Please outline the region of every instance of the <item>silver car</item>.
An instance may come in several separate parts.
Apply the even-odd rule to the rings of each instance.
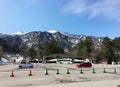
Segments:
[[[26,61],[22,61],[19,63],[19,67],[20,69],[25,68],[33,68],[34,67],[32,63]]]

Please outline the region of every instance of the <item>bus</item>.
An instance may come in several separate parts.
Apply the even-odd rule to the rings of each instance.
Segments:
[[[60,58],[62,59],[58,59],[57,58],[56,63],[61,64],[72,64],[72,59],[68,58]]]

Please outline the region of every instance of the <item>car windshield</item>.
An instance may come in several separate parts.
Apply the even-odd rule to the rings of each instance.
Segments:
[[[26,62],[21,62],[21,64],[26,64]]]
[[[21,64],[30,64],[30,62],[21,62]]]

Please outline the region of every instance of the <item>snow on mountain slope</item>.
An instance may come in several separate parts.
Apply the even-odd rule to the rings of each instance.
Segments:
[[[19,31],[12,34],[15,35],[23,35],[27,33],[28,32]]]
[[[9,41],[14,44],[18,45],[20,48],[25,49],[33,46],[34,47],[42,46],[46,44],[46,43],[51,41],[52,39],[56,39],[54,40],[58,41],[59,45],[65,49],[74,47],[75,46],[80,42],[85,40],[87,36],[85,35],[75,35],[67,33],[61,32],[59,32],[55,30],[51,30],[47,32],[45,31],[46,32],[36,31],[26,33],[22,32],[18,32],[13,35],[9,36],[2,34],[0,34],[0,37],[2,37],[6,40]],[[103,37],[97,37],[91,36],[92,39],[94,44],[99,45],[101,45],[103,40]]]
[[[8,35],[4,33],[0,33],[0,38],[4,38],[4,37],[8,36]]]
[[[50,30],[47,32],[52,33],[56,33],[58,31],[54,30]]]

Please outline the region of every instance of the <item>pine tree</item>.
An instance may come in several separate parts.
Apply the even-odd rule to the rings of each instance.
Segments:
[[[44,48],[44,51],[46,55],[48,55],[56,53],[64,53],[64,51],[61,47],[60,49],[58,42],[57,44],[57,41],[53,40],[52,41],[46,44]]]
[[[82,41],[82,42],[78,44],[78,56],[84,58],[91,58],[91,54],[94,48],[94,45],[91,38],[89,37],[87,37],[85,41]]]

